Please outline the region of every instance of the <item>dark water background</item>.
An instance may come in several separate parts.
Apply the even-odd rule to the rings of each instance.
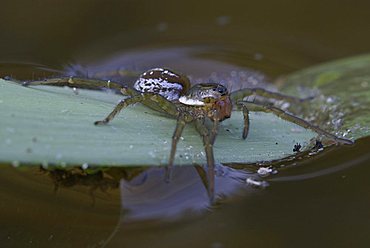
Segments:
[[[103,244],[109,247],[335,247],[370,247],[370,206],[368,173],[370,173],[369,138],[362,138],[354,146],[331,149],[311,158],[296,161],[296,165],[267,178],[271,186],[264,189],[248,187],[243,180],[245,173],[220,166],[218,175],[219,194],[227,196],[216,207],[209,208],[202,183],[193,167],[178,169],[170,190],[160,179],[163,171],[153,167],[133,178],[128,174],[137,172],[113,171],[101,177],[73,177],[54,193],[54,183],[51,176],[37,168],[30,169],[1,166],[0,181],[0,247],[98,247]],[[303,1],[74,1],[3,1],[0,19],[0,75],[23,79],[34,79],[58,74],[72,64],[78,64],[86,74],[110,71],[112,75],[122,70],[139,70],[155,66],[168,66],[193,76],[207,78],[212,72],[229,73],[234,70],[258,70],[272,80],[282,75],[325,61],[370,52],[370,3],[366,1]],[[96,202],[92,207],[93,194]]]

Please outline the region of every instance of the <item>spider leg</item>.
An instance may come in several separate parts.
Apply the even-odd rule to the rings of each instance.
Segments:
[[[107,89],[111,89],[115,90],[120,91],[124,94],[133,95],[135,90],[126,87],[120,83],[108,80],[103,80],[86,78],[70,77],[61,77],[59,78],[51,78],[43,80],[37,81],[27,81],[22,83],[23,86],[50,85],[48,86],[66,86],[76,88],[96,90]]]
[[[208,193],[208,183],[207,174],[203,167],[202,166],[198,164],[195,164],[193,165],[195,169],[198,174],[203,185],[207,191]]]
[[[202,137],[207,160],[208,172],[208,182],[209,180],[208,189],[208,194],[210,198],[211,203],[213,203],[214,199],[215,181],[215,164],[213,150],[213,144],[211,143],[211,139],[209,135],[209,132],[207,128],[204,123],[204,119],[196,119],[195,121],[195,125],[198,132]]]
[[[159,95],[151,93],[140,93],[142,94],[134,93],[136,94],[128,98],[122,100],[117,104],[113,110],[105,119],[98,121],[94,122],[95,125],[99,125],[106,124],[112,120],[120,111],[128,106],[138,102],[141,102],[147,106],[150,107],[154,104],[155,108],[153,107],[154,109],[159,110],[173,116],[177,116],[178,114],[177,110],[176,105],[171,102],[167,100],[163,97]]]
[[[293,115],[288,113],[281,109],[270,105],[257,103],[245,102],[244,101],[239,103],[243,105],[243,107],[248,107],[249,111],[253,111],[270,112],[285,120],[292,122],[304,128],[310,129],[318,133],[319,134],[324,136],[338,144],[353,144],[353,141],[352,141],[348,139],[338,137],[302,119]]]
[[[213,145],[215,141],[216,137],[218,133],[219,123],[220,122],[219,119],[215,119],[213,120],[213,124],[210,134],[210,143]]]
[[[249,112],[248,108],[244,105],[242,106],[244,121],[244,126],[242,136],[243,139],[246,139],[248,135],[249,131]]]
[[[269,91],[262,88],[247,88],[245,89],[238,90],[236,91],[231,93],[230,96],[233,102],[237,102],[238,100],[242,100],[246,97],[248,96],[255,95],[260,96],[266,98],[271,98],[277,100],[281,100],[292,103],[298,103],[313,99],[313,97],[304,98],[300,98],[283,94],[281,93]]]
[[[176,152],[177,144],[180,138],[186,123],[184,116],[181,113],[178,117],[176,127],[172,137],[171,151],[170,154],[168,166],[166,168],[166,177],[165,175],[166,182],[169,182],[171,177],[174,161]]]
[[[126,107],[135,103],[143,101],[143,97],[140,95],[138,95],[136,96],[121,100],[115,107],[111,113],[105,118],[103,120],[97,121],[94,122],[95,125],[99,125],[106,124],[112,120],[123,108],[127,108]]]

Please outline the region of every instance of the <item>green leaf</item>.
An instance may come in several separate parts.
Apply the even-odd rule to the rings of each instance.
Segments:
[[[8,81],[0,80],[0,162],[9,163],[45,164],[74,165],[80,164],[129,166],[138,165],[166,165],[170,151],[171,138],[175,127],[176,121],[160,114],[140,104],[129,107],[120,113],[108,126],[93,126],[94,121],[104,118],[123,96],[98,91],[78,90],[78,95],[69,88],[44,86],[32,87],[27,88]],[[251,123],[249,136],[246,140],[242,140],[243,117],[241,111],[234,111],[231,118],[222,122],[214,148],[215,157],[217,162],[231,163],[247,163],[280,159],[292,155],[293,146],[297,143],[307,145],[317,134],[280,119],[272,114],[258,113],[251,113]],[[196,163],[206,163],[201,139],[192,125],[187,125],[178,146],[175,164],[180,165]]]
[[[305,108],[296,111],[313,120],[317,120],[316,124],[326,128],[327,130],[336,131],[339,135],[343,134],[347,137],[355,139],[370,135],[370,55],[363,55],[361,56],[353,57],[319,65],[296,72],[288,76],[280,82],[282,85],[281,90],[286,93],[295,95],[316,90],[316,98]]]

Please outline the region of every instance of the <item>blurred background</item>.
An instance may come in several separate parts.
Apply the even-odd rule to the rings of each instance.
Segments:
[[[155,56],[157,61],[170,52],[169,63],[184,59],[184,53],[177,53],[169,48],[188,48],[197,49],[196,56],[210,59],[215,62],[220,61],[226,64],[259,70],[273,78],[320,62],[368,52],[370,43],[369,20],[369,1],[359,1],[352,2],[344,0],[310,1],[303,0],[298,2],[290,0],[276,1],[154,1],[129,0],[123,1],[101,1],[3,1],[2,8],[4,10],[0,18],[1,41],[0,46],[0,61],[4,63],[26,63],[43,65],[51,69],[64,69],[66,65],[75,64],[85,65],[100,62],[114,56],[122,56],[129,52],[144,55],[126,62],[125,66],[134,65],[145,59],[145,52],[157,51]],[[182,71],[189,72],[188,67],[199,68],[190,62],[181,63]],[[13,71],[17,68],[7,68],[6,72]]]
[[[2,1],[0,20],[0,76],[11,76],[17,79],[34,79],[62,74],[85,74],[89,76],[115,77],[123,71],[141,71],[151,67],[166,66],[197,78],[207,78],[215,72],[230,73],[235,70],[257,71],[271,81],[283,75],[326,61],[368,53],[370,49],[370,1],[324,0],[196,1],[159,0],[155,1],[132,0],[112,1],[87,0],[73,1],[62,0],[46,1],[35,0],[31,1]],[[272,183],[272,187],[235,197],[212,209],[202,205],[202,215],[193,216],[172,224],[160,219],[154,221],[122,223],[121,191],[117,188],[109,193],[109,197],[102,193],[97,199],[95,207],[91,208],[90,190],[83,188],[63,190],[54,198],[52,179],[36,170],[22,172],[8,167],[2,168],[0,183],[1,208],[0,213],[0,247],[64,247],[71,244],[80,247],[98,247],[104,245],[108,247],[248,247],[368,247],[370,243],[369,232],[370,225],[368,189],[369,158],[352,159],[362,155],[369,138],[350,148],[341,148],[297,165],[305,165],[280,174],[284,176],[306,173],[340,165],[342,169],[334,170],[324,176],[314,174],[307,180],[300,178]],[[364,166],[350,167],[356,163]],[[180,204],[178,199],[170,204]]]

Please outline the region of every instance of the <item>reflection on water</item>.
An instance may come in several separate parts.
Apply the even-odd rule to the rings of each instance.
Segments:
[[[45,245],[45,243],[63,243],[67,234],[68,240],[83,244],[92,243],[103,244],[113,237],[119,228],[135,223],[168,222],[192,219],[211,210],[206,188],[205,173],[202,167],[183,167],[175,168],[173,172],[173,178],[169,184],[164,181],[164,168],[109,168],[84,170],[80,167],[64,169],[58,168],[47,168],[2,166],[2,172],[0,178],[0,199],[4,204],[0,208],[2,225],[8,227],[0,232],[0,240],[9,244],[30,243],[34,242]],[[232,169],[218,164],[216,173],[217,199],[231,196],[246,188],[246,171]],[[16,223],[22,218],[22,227],[17,225],[13,227],[11,223]],[[84,228],[87,233],[75,241]],[[21,236],[26,231],[29,235]],[[31,231],[29,227],[36,225]]]
[[[172,181],[168,184],[164,180],[164,168],[120,168],[114,167],[99,169],[89,168],[85,170],[80,167],[66,169],[48,168],[1,166],[0,183],[0,217],[1,221],[0,240],[7,247],[13,247],[22,244],[35,244],[39,247],[56,246],[61,247],[71,243],[80,246],[104,246],[113,247],[125,244],[137,247],[148,247],[149,240],[153,247],[170,246],[180,241],[189,244],[206,246],[220,242],[225,245],[232,245],[231,241],[235,239],[253,244],[269,244],[275,242],[273,236],[263,240],[265,232],[292,233],[284,238],[298,244],[295,236],[302,237],[302,232],[310,232],[319,233],[334,227],[328,222],[322,226],[315,224],[324,218],[335,219],[335,215],[329,215],[333,211],[341,216],[342,225],[357,223],[365,230],[369,228],[365,217],[368,213],[367,208],[361,209],[358,215],[348,215],[347,211],[351,204],[369,206],[368,198],[362,197],[368,188],[368,169],[369,157],[366,153],[370,139],[366,138],[358,141],[353,147],[343,147],[336,149],[329,149],[321,155],[301,160],[294,160],[271,167],[278,171],[267,175],[253,165],[246,166],[251,169],[235,169],[222,165],[217,165],[216,190],[218,205],[210,206],[202,167],[190,166],[175,168]],[[267,182],[272,185],[265,190],[256,189],[250,182]],[[308,216],[313,221],[302,220],[303,216]],[[187,240],[188,235],[195,238]],[[158,234],[163,238],[155,238]],[[362,232],[357,230],[358,236]]]
[[[74,188],[82,186],[88,189],[89,194],[91,197],[91,205],[94,206],[96,201],[96,194],[98,191],[109,194],[109,191],[119,189],[121,206],[123,213],[121,217],[123,222],[129,222],[155,220],[160,219],[169,221],[203,213],[212,206],[207,191],[208,186],[205,169],[201,166],[193,166],[175,167],[173,173],[173,177],[170,182],[165,182],[164,168],[156,167],[118,168],[114,167],[98,169],[99,168],[85,170],[80,167],[69,168],[64,169],[58,168],[40,168],[41,172],[48,175],[54,185],[54,192],[62,191],[65,188]],[[238,170],[218,164],[216,167],[216,190],[215,195],[216,201],[225,197],[229,197],[237,193],[243,188],[247,187],[247,179],[254,180],[257,176],[256,174],[245,170]]]
[[[122,179],[120,185],[122,207],[127,211],[123,219],[124,222],[129,222],[141,220],[159,219],[166,220],[176,219],[186,214],[187,218],[190,215],[204,213],[210,206],[209,198],[204,180],[204,174],[200,174],[197,168],[193,167],[182,167],[174,169],[173,180],[168,184],[164,180],[163,168],[150,168],[137,177],[130,181]],[[224,196],[230,196],[236,193],[242,188],[246,187],[245,183],[247,173],[242,170],[236,170],[219,164],[216,169],[216,176],[215,180],[216,186],[216,200]]]

